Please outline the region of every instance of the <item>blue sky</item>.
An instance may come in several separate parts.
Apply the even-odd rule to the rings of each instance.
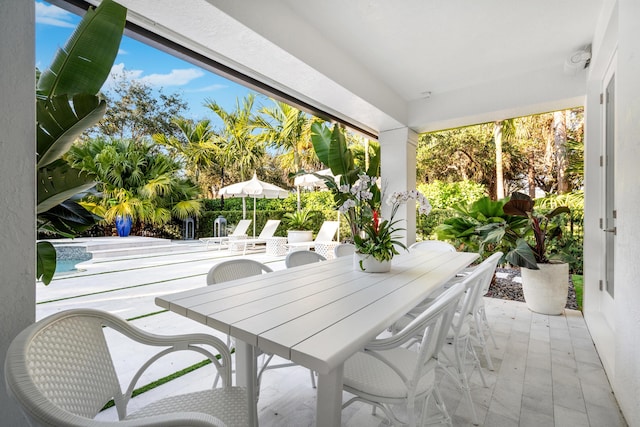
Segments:
[[[125,70],[131,78],[140,80],[154,88],[161,88],[165,94],[178,93],[188,104],[189,111],[184,114],[188,117],[196,120],[208,118],[214,123],[219,123],[215,114],[202,105],[205,99],[213,99],[227,111],[235,109],[236,99],[242,99],[252,91],[240,85],[134,40],[125,36],[122,41],[111,73],[121,74]],[[80,17],[43,1],[36,1],[36,66],[41,69],[48,67],[57,49],[63,46],[80,20]],[[271,101],[259,98],[255,101],[271,106]],[[104,90],[110,83],[110,78],[105,84]]]

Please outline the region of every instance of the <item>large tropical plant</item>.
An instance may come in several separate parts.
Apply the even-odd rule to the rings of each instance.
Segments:
[[[152,144],[144,141],[93,139],[73,146],[67,156],[68,161],[75,167],[79,168],[97,181],[97,194],[87,196],[82,204],[94,213],[103,217],[106,222],[113,222],[117,216],[130,217],[134,223],[139,222],[148,223],[158,226],[165,224],[173,217],[182,219],[199,214],[201,207],[200,201],[195,199],[199,190],[191,182],[180,177],[182,165],[165,154],[154,152]]]
[[[563,225],[553,221],[561,214],[570,214],[570,209],[565,206],[559,206],[545,214],[534,210],[535,200],[525,194],[515,192],[503,207],[505,214],[526,220],[525,227],[515,228],[505,227],[503,223],[492,224],[488,229],[490,233],[486,235],[485,242],[499,242],[505,238],[512,242],[511,249],[506,253],[505,258],[510,264],[531,269],[538,270],[538,263],[549,263],[551,258],[556,254],[552,253],[550,243],[563,235]]]
[[[61,158],[85,129],[97,123],[106,111],[106,102],[97,95],[109,73],[118,51],[124,28],[127,10],[111,0],[103,0],[97,9],[89,9],[63,48],[57,51],[50,66],[41,73],[37,73],[36,97],[37,131],[37,220],[38,230],[69,237],[93,225],[99,218],[82,208],[73,198],[76,194],[86,191],[95,185],[94,181],[79,170],[72,168]],[[56,268],[56,251],[49,242],[37,242],[37,276],[46,284],[50,283]]]

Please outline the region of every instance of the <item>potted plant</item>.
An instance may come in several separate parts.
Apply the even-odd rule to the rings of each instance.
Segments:
[[[303,209],[294,212],[290,212],[283,215],[284,222],[288,227],[288,243],[308,242],[313,240],[313,231],[314,219],[317,213],[308,209]]]
[[[504,213],[508,215],[527,218],[526,226],[519,228],[503,228],[503,237],[512,242],[511,248],[506,254],[505,259],[512,265],[521,267],[522,282],[524,298],[530,310],[538,313],[556,315],[561,314],[566,304],[568,289],[569,265],[561,260],[559,253],[552,253],[549,243],[561,237],[563,229],[561,225],[552,220],[559,215],[570,213],[569,207],[563,206],[558,207],[546,214],[542,214],[534,210],[535,201],[527,195],[515,192],[503,207]],[[494,234],[488,240],[500,237],[500,233]],[[493,229],[499,230],[499,227]]]
[[[417,200],[420,205],[420,213],[425,215],[430,212],[431,206],[427,199],[417,190],[399,192],[395,192],[385,201],[391,208],[390,219],[382,219],[381,214],[381,192],[377,182],[377,178],[362,174],[353,186],[344,185],[337,189],[336,199],[345,201],[339,206],[339,211],[346,216],[354,233],[353,237],[356,250],[354,254],[354,269],[366,272],[385,272],[390,270],[392,258],[399,253],[397,247],[406,249],[405,245],[394,236],[395,231],[404,230],[398,226],[399,220],[394,219],[399,206],[410,200]]]

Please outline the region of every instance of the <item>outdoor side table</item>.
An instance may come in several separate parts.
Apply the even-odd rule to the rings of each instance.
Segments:
[[[283,256],[286,254],[287,248],[286,249],[287,237],[271,237],[266,239],[266,254],[273,256]]]
[[[321,255],[327,259],[331,259],[335,258],[334,252],[334,248],[339,245],[340,242],[334,241],[328,241],[324,242],[315,242],[315,252]]]

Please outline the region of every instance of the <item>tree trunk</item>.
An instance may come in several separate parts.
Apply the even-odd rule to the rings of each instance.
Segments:
[[[569,186],[566,179],[567,161],[567,152],[566,113],[565,111],[558,111],[553,114],[554,122],[554,138],[556,157],[557,188],[559,194],[567,193],[569,190]]]
[[[535,181],[535,156],[533,150],[530,150],[528,156],[527,180],[528,185],[528,189],[529,195],[532,199],[535,198],[535,190],[536,186]]]
[[[495,149],[496,171],[496,200],[504,199],[504,181],[503,172],[502,149],[502,121],[498,121],[494,123],[494,135]]]

